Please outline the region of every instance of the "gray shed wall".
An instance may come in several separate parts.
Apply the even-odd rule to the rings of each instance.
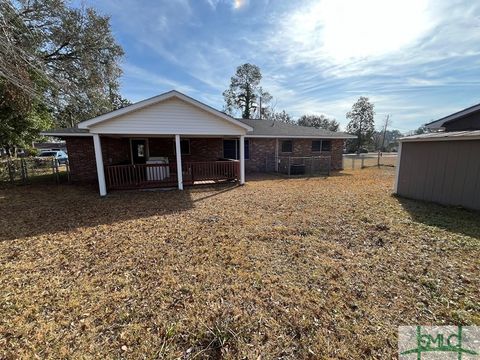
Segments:
[[[468,208],[480,210],[480,140],[460,140],[458,141],[439,141],[403,142],[398,179],[397,194],[405,197],[451,205],[462,206]]]

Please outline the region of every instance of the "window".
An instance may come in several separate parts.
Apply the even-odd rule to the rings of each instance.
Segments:
[[[224,140],[223,143],[223,157],[227,159],[234,159],[239,160],[240,156],[239,145],[239,140],[237,139],[233,139],[231,140]],[[245,159],[249,159],[249,140],[244,140],[244,153]]]
[[[224,140],[223,143],[223,157],[227,159],[237,159],[238,149],[238,147],[236,143],[236,140]]]
[[[190,155],[190,141],[187,139],[185,139],[180,141],[181,153],[183,155]]]
[[[281,151],[284,153],[292,153],[293,151],[293,144],[292,140],[286,140],[282,141]]]
[[[327,152],[331,151],[331,141],[329,140],[323,140],[322,142],[321,149],[322,151],[326,151]]]
[[[137,156],[140,157],[144,157],[145,155],[145,145],[143,144],[137,144]]]
[[[322,151],[327,152],[331,151],[331,141],[329,140],[313,140],[312,142],[311,151],[314,152],[318,152]]]

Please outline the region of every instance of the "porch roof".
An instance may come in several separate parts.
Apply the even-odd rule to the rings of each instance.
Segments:
[[[92,136],[88,129],[70,128],[59,128],[55,129],[45,130],[41,132],[41,135],[48,136],[64,137],[67,136]]]

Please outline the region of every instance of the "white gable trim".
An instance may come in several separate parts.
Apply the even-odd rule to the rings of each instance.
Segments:
[[[79,123],[77,128],[87,129],[102,122],[113,119],[119,116],[124,115],[149,106],[171,98],[177,98],[186,102],[191,105],[217,116],[230,123],[251,132],[254,129],[249,126],[220,111],[217,110],[201,102],[183,94],[175,90],[173,90],[166,93],[141,101],[131,105],[108,113]]]

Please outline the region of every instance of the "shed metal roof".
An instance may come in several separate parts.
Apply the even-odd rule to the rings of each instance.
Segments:
[[[399,141],[406,142],[411,142],[415,141],[419,142],[424,141],[439,141],[462,140],[473,140],[480,139],[480,130],[474,130],[472,131],[464,131],[442,132],[437,132],[411,136],[400,138]]]

